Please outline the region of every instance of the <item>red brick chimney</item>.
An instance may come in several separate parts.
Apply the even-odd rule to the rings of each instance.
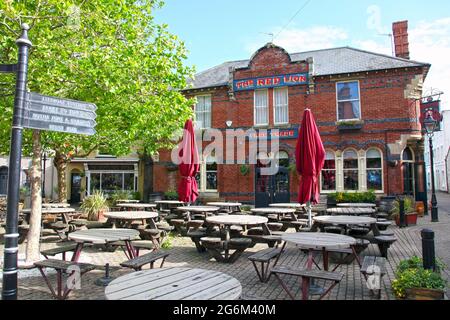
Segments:
[[[407,59],[410,59],[409,47],[408,32],[408,21],[406,20],[407,21],[402,21],[393,23],[393,32],[395,48],[395,53],[396,57]]]

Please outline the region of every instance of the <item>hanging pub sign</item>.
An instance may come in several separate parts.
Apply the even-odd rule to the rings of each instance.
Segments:
[[[442,116],[440,112],[440,100],[434,100],[436,101],[421,102],[420,107],[420,118],[419,120],[422,126],[423,129],[424,127],[424,121],[429,111],[432,113],[432,117],[438,122],[436,127],[436,131],[440,131],[441,130],[441,126]]]
[[[292,74],[278,75],[265,77],[251,78],[247,79],[235,80],[233,82],[234,91],[238,91],[253,90],[257,89],[278,87],[289,86],[293,86],[298,85],[307,84],[308,80],[308,73],[295,73],[297,74]]]

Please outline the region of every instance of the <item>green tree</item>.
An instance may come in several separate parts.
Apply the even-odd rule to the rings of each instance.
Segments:
[[[30,52],[28,89],[33,92],[91,102],[97,104],[96,135],[86,136],[43,131],[39,134],[41,146],[34,145],[34,155],[40,147],[54,151],[54,163],[58,172],[59,201],[66,201],[66,169],[68,162],[75,157],[83,157],[101,147],[118,156],[127,154],[136,145],[140,154],[147,155],[171,144],[169,139],[175,129],[182,127],[185,120],[191,116],[193,102],[185,98],[179,90],[186,87],[186,79],[192,76],[193,69],[185,66],[186,50],[183,42],[168,31],[168,26],[154,22],[154,11],[162,6],[164,2],[157,0],[123,0],[119,1],[99,0],[54,0],[16,1],[8,0],[0,2],[0,63],[15,63],[17,59],[17,49],[15,42],[20,33],[20,24],[25,22],[30,25],[29,36],[34,46]],[[0,78],[0,152],[8,154],[14,90],[14,76],[2,74]],[[32,153],[33,147],[31,130],[24,130],[24,155]]]

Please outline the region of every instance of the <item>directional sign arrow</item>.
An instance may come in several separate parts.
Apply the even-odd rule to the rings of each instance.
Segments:
[[[64,116],[49,114],[38,112],[25,110],[23,116],[24,121],[29,120],[37,120],[51,123],[56,124],[70,125],[72,126],[92,128],[95,127],[96,123],[94,120],[89,120]]]
[[[90,111],[95,112],[97,108],[95,104],[86,102],[68,99],[56,97],[42,95],[34,92],[27,93],[27,100],[31,102],[53,106],[66,108],[77,109],[83,111]]]
[[[32,102],[27,102],[25,105],[25,110],[42,113],[62,116],[66,116],[83,119],[90,120],[96,120],[96,113],[91,111],[84,111],[77,109],[73,109],[65,107],[60,107],[49,105]]]
[[[30,119],[24,119],[24,127],[32,129],[44,130],[49,131],[53,131],[67,133],[77,134],[92,135],[96,133],[95,129],[87,127],[81,127],[63,124],[57,124],[38,120]]]

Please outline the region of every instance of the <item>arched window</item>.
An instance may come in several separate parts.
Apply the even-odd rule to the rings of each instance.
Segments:
[[[343,157],[343,161],[344,167],[343,165],[344,185],[344,190],[359,190],[358,175],[358,153],[354,150],[350,149],[345,151],[344,152]]]
[[[412,152],[410,148],[408,147],[406,148],[405,148],[402,154],[402,159],[404,162],[407,161],[414,161],[413,153]]]
[[[383,190],[383,185],[382,181],[383,181],[382,157],[381,152],[377,149],[371,148],[366,153],[366,175],[367,189],[371,189],[374,190],[379,191]]]
[[[415,190],[414,181],[414,155],[410,148],[408,147],[407,147],[403,150],[402,155],[402,162],[403,184],[403,193],[407,195],[414,195],[414,188]]]
[[[336,190],[336,165],[335,156],[334,152],[330,151],[326,151],[326,155],[324,165],[321,176],[321,186],[323,191],[332,191]]]

